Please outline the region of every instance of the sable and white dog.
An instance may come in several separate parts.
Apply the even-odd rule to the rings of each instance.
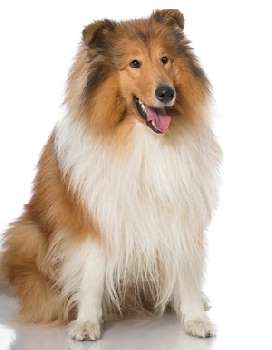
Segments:
[[[20,303],[20,317],[27,321],[45,323],[70,321],[69,333],[76,340],[95,340],[101,336],[101,322],[114,314],[162,312],[169,306],[182,318],[186,332],[195,336],[204,337],[214,335],[215,329],[206,314],[201,290],[204,270],[205,246],[204,234],[217,201],[217,167],[220,160],[220,150],[211,131],[208,114],[209,84],[184,35],[183,28],[183,15],[177,10],[157,10],[147,19],[118,22],[108,20],[96,21],[85,28],[82,42],[69,76],[65,105],[67,114],[56,126],[40,158],[32,197],[21,217],[10,227],[4,238],[3,268],[11,286],[15,287]]]

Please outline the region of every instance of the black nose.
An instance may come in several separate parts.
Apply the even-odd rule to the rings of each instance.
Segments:
[[[161,85],[163,86],[159,86],[155,91],[156,98],[160,101],[166,104],[173,100],[173,99],[175,95],[175,91],[172,87],[165,85]]]

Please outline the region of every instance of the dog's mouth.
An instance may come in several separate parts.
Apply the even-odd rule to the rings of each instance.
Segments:
[[[168,115],[165,107],[159,108],[148,106],[143,103],[138,97],[134,96],[134,102],[137,110],[140,115],[145,121],[147,126],[151,128],[155,133],[159,134],[163,134],[167,132],[169,128],[171,121],[171,116]]]

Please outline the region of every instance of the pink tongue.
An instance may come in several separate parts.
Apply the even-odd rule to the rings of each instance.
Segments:
[[[147,117],[147,121],[153,121],[157,130],[158,130],[162,133],[165,133],[168,129],[170,125],[171,121],[171,116],[167,115],[164,109],[157,109],[150,107],[146,106]]]

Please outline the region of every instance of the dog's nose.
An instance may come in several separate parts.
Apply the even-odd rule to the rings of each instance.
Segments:
[[[175,91],[172,87],[165,85],[163,85],[156,88],[155,93],[156,97],[159,101],[164,103],[166,104],[172,101],[175,95]]]

